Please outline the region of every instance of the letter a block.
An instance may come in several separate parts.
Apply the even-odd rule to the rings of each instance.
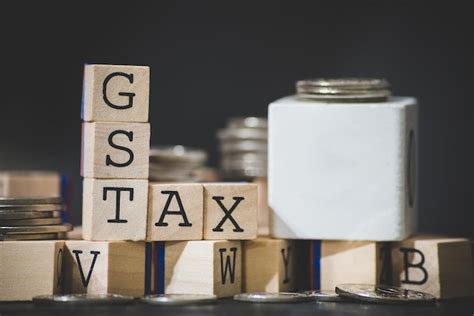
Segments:
[[[204,186],[204,239],[250,240],[257,238],[257,210],[258,206],[257,191],[257,185],[244,183],[207,183],[202,185]]]
[[[391,277],[390,244],[381,242],[351,241],[311,241],[310,246],[311,259],[310,272],[310,281],[312,289],[334,290],[337,285],[346,283],[367,284],[391,284]]]
[[[147,244],[147,260],[149,269],[147,273],[148,284],[146,293],[169,294],[191,294],[214,295],[218,297],[229,297],[241,292],[242,247],[240,241],[202,241],[151,242]]]
[[[62,268],[64,251],[63,249],[64,241],[50,240],[52,241],[0,241],[0,301],[20,301],[31,300],[34,296],[58,294],[62,292],[63,278]]]
[[[295,241],[284,240],[280,239],[269,239],[264,238],[255,240],[243,242],[244,253],[243,260],[243,292],[282,292],[295,290],[296,284],[296,270],[297,266],[296,261],[297,250]]]
[[[400,285],[405,288],[426,292],[431,294],[440,299],[459,298],[474,295],[473,286],[472,257],[469,240],[460,238],[450,238],[421,236],[417,236],[393,245],[392,254],[394,277],[395,284]]]
[[[174,240],[198,240],[202,239],[203,233],[203,185],[190,183],[188,184],[151,184],[149,187],[149,202],[147,240],[157,241]]]
[[[119,122],[148,122],[149,98],[149,90],[150,72],[149,67],[145,66],[98,65],[85,65],[84,72],[82,117],[84,121]]]
[[[83,184],[83,238],[87,240],[145,240],[146,236],[147,210],[148,192],[148,180],[104,179],[84,179]]]
[[[127,242],[123,241],[103,242],[77,241],[66,241],[65,254],[65,292],[73,294],[81,293],[96,294],[119,294],[137,296],[144,294],[145,280],[145,242]]]
[[[150,123],[100,123],[83,123],[83,133],[82,162],[81,175],[86,178],[116,178],[139,179],[147,179],[149,172]]]

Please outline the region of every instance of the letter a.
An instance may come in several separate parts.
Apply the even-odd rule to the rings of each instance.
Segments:
[[[183,223],[179,223],[178,226],[183,227],[190,227],[193,225],[189,222],[179,194],[178,191],[161,191],[162,194],[168,194],[168,197],[163,211],[162,212],[158,222],[154,224],[156,225],[154,226],[168,226],[168,223],[164,222],[165,216],[168,215],[181,215],[183,219]],[[173,199],[173,197],[176,198],[177,203],[179,207],[179,211],[170,211],[169,209],[171,202]]]

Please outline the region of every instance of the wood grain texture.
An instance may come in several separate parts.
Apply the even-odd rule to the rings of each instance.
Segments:
[[[277,292],[294,291],[296,286],[296,274],[297,262],[296,241],[277,239],[258,238],[260,239],[243,242],[243,277],[242,279],[244,292]]]
[[[144,242],[137,242],[115,241],[106,242],[88,241],[66,241],[64,266],[65,276],[65,293],[109,294],[108,293],[139,296],[144,294],[145,274],[145,246]]]
[[[258,228],[258,236],[270,236],[270,210],[268,204],[268,183],[267,178],[257,178],[252,182],[257,185],[258,191],[258,208],[257,212]]]
[[[131,240],[138,241],[146,239],[147,210],[148,206],[148,180],[108,179],[83,179],[83,220],[82,224],[83,234],[83,238],[87,240]]]
[[[115,122],[148,122],[149,102],[150,70],[148,66],[101,65],[85,65],[84,70],[83,95],[83,110],[82,117],[84,121]]]
[[[52,240],[50,241],[6,241],[0,242],[0,301],[18,301],[31,300],[34,296],[41,295],[49,295],[61,293],[64,279],[63,277],[64,241]]]
[[[219,240],[219,239],[236,240],[250,240],[257,238],[257,216],[258,200],[257,185],[246,183],[204,183],[204,239]]]
[[[61,196],[61,178],[60,174],[56,172],[38,171],[10,171],[6,172],[0,172],[0,196],[9,197],[45,196]]]
[[[203,236],[203,185],[194,183],[181,183],[177,184],[150,184],[149,189],[148,221],[147,234],[147,240],[153,241],[186,240],[200,240]]]
[[[82,162],[81,175],[86,178],[114,178],[137,179],[148,179],[149,171],[150,127],[149,123],[83,123],[83,133]]]
[[[241,292],[242,250],[240,241],[204,241],[192,241],[166,242],[165,275],[165,294],[200,294],[215,295],[218,297],[229,297]]]
[[[458,298],[470,296],[474,294],[473,282],[472,259],[470,244],[469,240],[460,238],[448,238],[433,236],[416,236],[392,245],[392,254],[394,277],[394,281],[398,284],[406,288],[427,292],[434,295],[440,299]]]
[[[383,265],[388,263],[381,252],[382,248],[385,244],[378,242],[350,241],[321,241],[321,248],[320,269],[321,283],[321,289],[326,290],[334,290],[337,285],[346,283],[365,284],[375,284],[386,283],[390,281],[381,281],[384,273],[390,272],[390,266],[383,267]]]

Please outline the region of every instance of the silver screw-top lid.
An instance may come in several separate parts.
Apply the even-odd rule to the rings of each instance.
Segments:
[[[309,79],[297,81],[296,85],[297,95],[299,98],[312,99],[327,102],[361,102],[386,102],[391,94],[390,85],[387,80],[383,79],[367,78],[352,78],[330,79],[319,78],[317,79]]]

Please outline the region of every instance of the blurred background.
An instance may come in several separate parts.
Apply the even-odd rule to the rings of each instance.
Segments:
[[[70,176],[73,184],[74,223],[79,223],[81,218],[80,135],[81,120],[80,116],[83,63],[98,63],[147,65],[151,67],[150,121],[152,125],[152,144],[182,144],[208,149],[213,166],[218,163],[216,130],[223,127],[230,116],[266,116],[268,103],[282,96],[293,94],[295,80],[309,77],[329,77],[350,76],[385,77],[392,83],[394,94],[417,97],[420,103],[419,222],[421,231],[474,237],[473,158],[473,44],[471,11],[460,2],[452,1],[441,6],[429,1],[159,1],[152,4],[144,1],[126,2],[48,2],[30,3],[18,1],[2,5],[3,16],[0,21],[2,66],[1,70],[0,169],[56,169]]]

